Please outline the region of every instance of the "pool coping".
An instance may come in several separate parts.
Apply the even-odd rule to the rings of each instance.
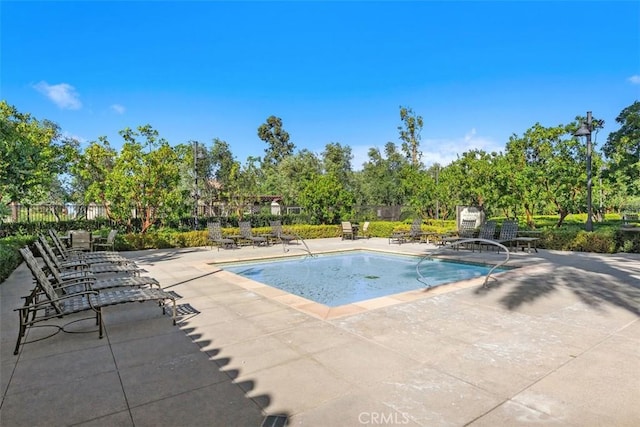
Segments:
[[[316,318],[324,320],[332,320],[408,302],[431,297],[477,286],[483,286],[486,276],[483,276],[428,288],[417,289],[365,300],[333,307],[328,306],[263,283],[244,277],[221,268],[217,273],[218,277],[223,278],[246,290],[250,291]],[[341,250],[329,250],[320,252],[316,254],[326,254],[356,252],[366,251],[408,256],[417,256],[419,255],[389,250],[362,248],[352,248]],[[297,258],[299,254],[277,257],[267,256],[237,261],[230,260],[226,261],[209,263],[209,265],[218,266],[240,262],[258,262],[270,259]],[[536,267],[508,266],[508,270],[490,274],[492,278],[507,277],[515,272],[523,272]],[[491,264],[469,261],[462,261],[453,257],[442,256],[438,259],[460,263],[486,265]]]

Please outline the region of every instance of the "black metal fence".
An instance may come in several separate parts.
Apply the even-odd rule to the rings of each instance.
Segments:
[[[107,213],[106,206],[94,204],[85,205],[68,203],[66,204],[42,204],[34,205],[12,204],[9,206],[10,210],[10,214],[1,218],[2,222],[11,223],[15,223],[20,222],[24,223],[37,222],[55,222],[79,220],[90,220],[102,218],[107,218]]]

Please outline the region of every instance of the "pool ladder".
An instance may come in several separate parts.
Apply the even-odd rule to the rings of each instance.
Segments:
[[[483,284],[483,288],[487,288],[487,283],[492,273],[498,268],[506,264],[510,258],[510,253],[507,247],[502,244],[495,241],[481,238],[470,238],[457,241],[452,243],[448,246],[443,246],[422,257],[416,266],[417,275],[419,276],[418,281],[425,284],[429,289],[433,286],[428,284],[426,280],[419,270],[420,264],[427,259],[432,259],[435,254],[449,248],[451,246],[457,246],[470,243],[484,243],[493,245],[503,249],[506,255],[506,259],[498,263],[490,269],[486,276]]]

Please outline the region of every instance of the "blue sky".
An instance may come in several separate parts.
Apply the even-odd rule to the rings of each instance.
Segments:
[[[150,124],[173,145],[194,140],[210,145],[214,137],[228,142],[237,160],[244,162],[248,156],[262,156],[267,145],[257,138],[257,129],[271,114],[280,117],[296,148],[320,153],[327,143],[335,142],[352,147],[354,169],[359,169],[370,147],[383,148],[387,141],[398,142],[399,106],[409,107],[424,118],[421,147],[424,162],[446,164],[470,148],[502,152],[511,134],[522,134],[537,122],[547,127],[567,123],[591,110],[595,119],[605,119],[605,129],[596,137],[599,146],[619,127],[614,120],[621,110],[640,98],[640,2],[634,1],[505,1],[323,2],[119,1],[39,1],[5,1],[0,2],[1,53],[0,98],[39,119],[49,119],[60,125],[64,133],[86,143],[105,135],[115,147],[121,146],[120,130]]]

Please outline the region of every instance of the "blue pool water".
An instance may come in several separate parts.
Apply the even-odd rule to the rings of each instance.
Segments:
[[[328,306],[333,307],[397,293],[449,283],[486,275],[490,271],[491,266],[436,260],[425,260],[420,263],[421,280],[416,270],[420,257],[359,251],[334,254],[323,254],[315,257],[278,259],[264,261],[222,265],[223,269],[265,284]]]

